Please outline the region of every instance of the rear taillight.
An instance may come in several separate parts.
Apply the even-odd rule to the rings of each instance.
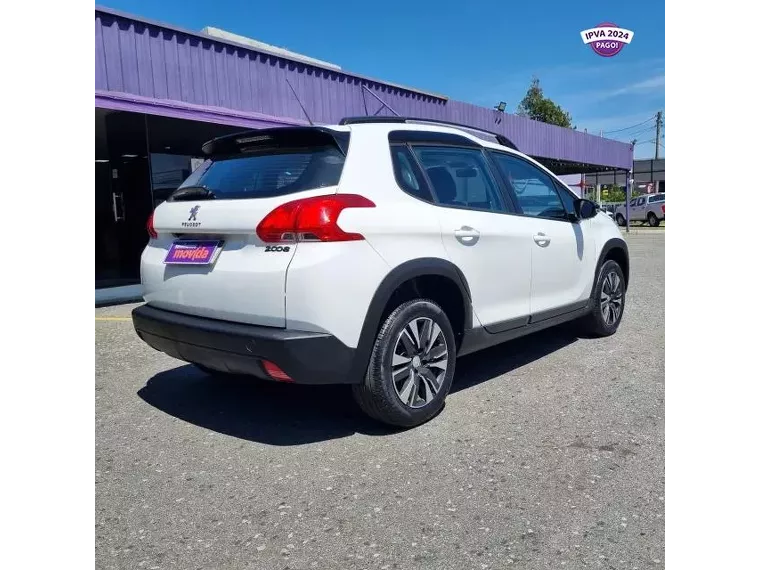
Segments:
[[[345,232],[337,224],[338,217],[343,210],[349,208],[370,208],[376,206],[372,201],[360,195],[348,194],[335,194],[333,195],[312,197],[289,202],[277,207],[260,222],[256,231],[259,238],[265,242],[320,241],[327,242],[361,240],[365,238],[361,234]]]
[[[147,221],[146,227],[150,237],[154,239],[158,237],[157,233],[155,230],[153,222],[154,215],[155,214],[151,213]]]
[[[662,205],[661,208],[663,214],[665,214],[665,205]]]

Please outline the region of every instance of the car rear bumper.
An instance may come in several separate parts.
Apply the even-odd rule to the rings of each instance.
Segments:
[[[332,335],[229,322],[183,314],[144,305],[133,310],[132,316],[134,327],[139,337],[150,346],[175,358],[216,370],[271,379],[262,362],[267,361],[275,364],[296,383],[311,384],[333,384],[359,382],[362,378],[354,378],[352,373],[356,350],[346,346]]]

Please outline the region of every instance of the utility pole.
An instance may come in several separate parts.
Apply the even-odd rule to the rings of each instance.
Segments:
[[[655,159],[659,159],[660,143],[661,134],[662,118],[662,111],[658,111],[656,117],[656,128],[655,151]]]
[[[629,177],[626,181],[626,201],[625,203],[626,233],[630,233],[630,200],[632,195],[634,184],[634,157],[632,156],[631,170],[627,173]],[[631,142],[632,154],[635,154],[635,146],[638,140],[634,138]]]

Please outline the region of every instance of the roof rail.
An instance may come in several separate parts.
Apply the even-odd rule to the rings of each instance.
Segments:
[[[515,150],[519,150],[513,142],[504,135],[473,126],[443,120],[409,117],[391,117],[385,116],[381,117],[375,116],[361,116],[357,117],[347,117],[340,120],[339,125],[363,124],[370,123],[394,123],[417,124],[427,124],[449,126],[472,131],[489,135],[495,138],[498,143],[502,145]]]

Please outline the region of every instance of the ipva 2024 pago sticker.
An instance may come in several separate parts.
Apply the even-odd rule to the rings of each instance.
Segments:
[[[593,51],[599,55],[605,57],[611,57],[618,54],[622,50],[625,45],[630,44],[634,36],[634,32],[620,27],[613,23],[605,22],[593,28],[581,31],[581,36],[584,44],[590,45]]]

